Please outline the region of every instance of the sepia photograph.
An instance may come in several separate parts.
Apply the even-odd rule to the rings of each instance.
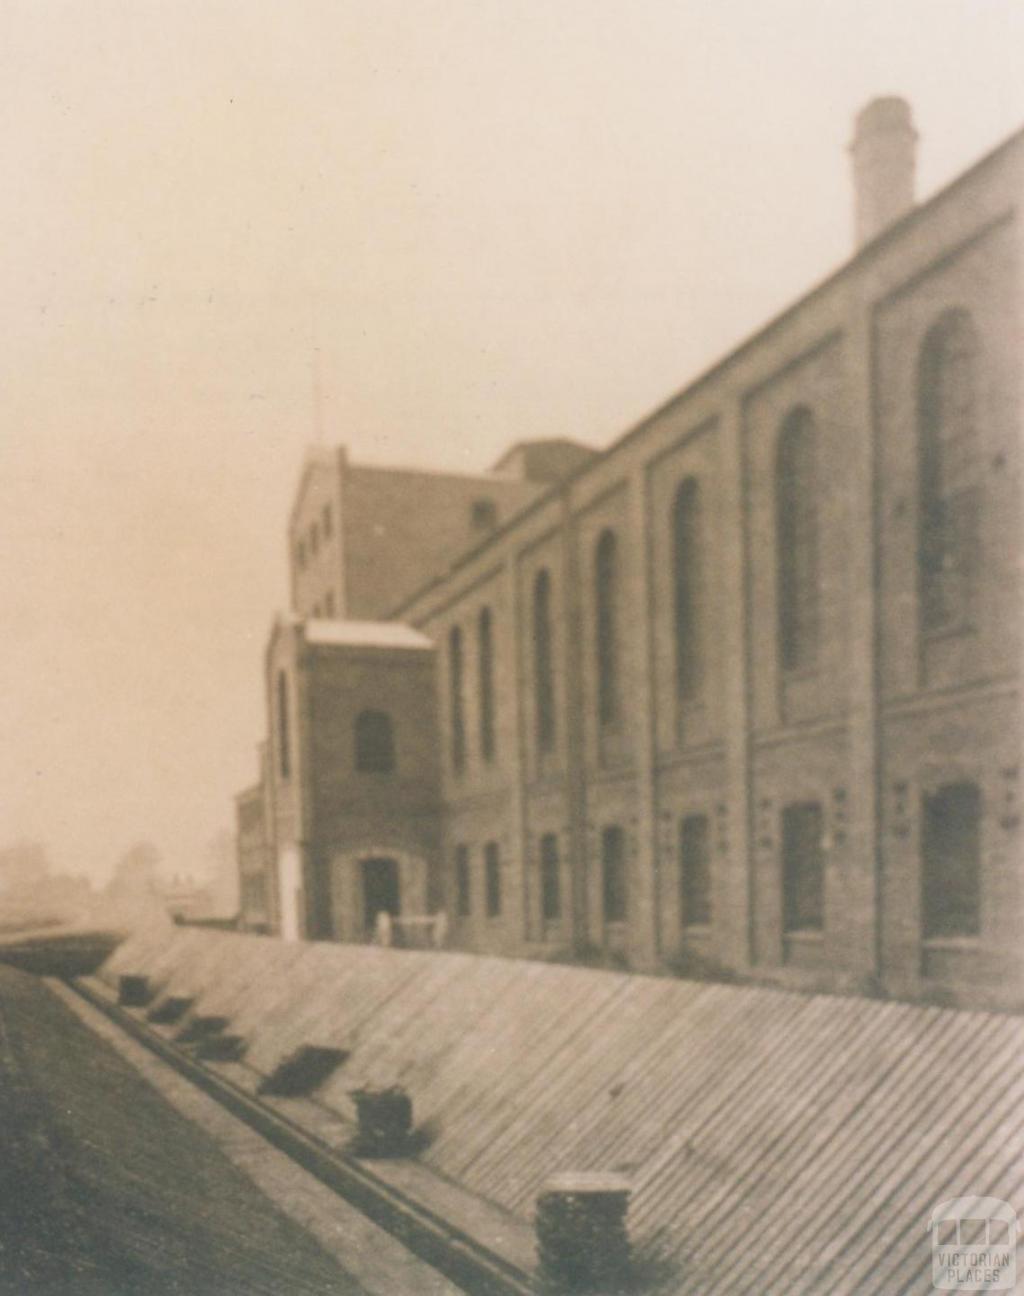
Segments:
[[[0,302],[0,1296],[879,1296],[1024,1291],[1024,708],[1024,3],[1002,0],[0,0]]]

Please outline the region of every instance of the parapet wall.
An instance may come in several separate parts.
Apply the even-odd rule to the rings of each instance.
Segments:
[[[475,956],[281,940],[195,929],[129,938],[100,972],[112,985],[122,973],[146,974],[161,993],[196,997],[196,1012],[226,1017],[247,1042],[247,1063],[266,1075],[300,1044],[347,1049],[351,1056],[318,1093],[319,1102],[351,1115],[350,1091],[362,1085],[402,1084],[413,1098],[416,1122],[431,1134],[419,1158],[424,1165],[521,1218],[531,1219],[535,1199],[548,1176],[567,1170],[617,1170],[633,1181],[630,1226],[635,1238],[673,1266],[672,1290],[931,1291],[927,1218],[935,1204],[965,1194],[1002,1197],[1024,1210],[1024,1021],[1019,1017],[670,980]]]

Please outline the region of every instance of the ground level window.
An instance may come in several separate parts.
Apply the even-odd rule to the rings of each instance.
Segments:
[[[604,918],[606,923],[623,922],[626,918],[627,909],[625,855],[625,840],[623,830],[617,826],[611,826],[604,829],[602,836],[602,883]]]
[[[680,829],[680,853],[682,924],[686,926],[705,926],[711,924],[710,845],[709,826],[707,815],[691,815],[683,818]]]
[[[542,917],[545,923],[561,920],[561,896],[559,852],[557,835],[549,832],[540,839],[541,899]]]
[[[471,916],[471,888],[469,850],[465,845],[457,845],[455,852],[455,876],[456,908],[457,915],[464,918]]]
[[[440,861],[435,858],[427,860],[426,873],[426,890],[427,914],[437,914],[445,908],[444,885]]]
[[[783,811],[782,829],[784,926],[786,932],[824,930],[824,878],[823,817],[821,805],[815,801],[788,805]]]
[[[495,918],[501,915],[502,902],[501,868],[499,848],[497,842],[488,842],[484,847],[485,870],[486,911],[489,918]]]
[[[975,936],[980,933],[980,840],[981,794],[973,783],[961,782],[947,785],[923,799],[922,844],[922,907],[924,937]]]

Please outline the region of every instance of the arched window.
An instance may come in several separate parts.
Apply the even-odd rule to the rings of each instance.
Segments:
[[[821,931],[824,926],[824,853],[822,807],[817,801],[788,805],[782,812],[783,891],[784,927],[786,932],[807,931]]]
[[[676,492],[672,513],[672,554],[673,570],[676,683],[678,698],[689,701],[699,694],[703,667],[701,645],[700,609],[701,575],[701,532],[702,526],[700,488],[697,480],[691,477],[686,479]]]
[[[778,634],[780,662],[784,670],[801,669],[815,664],[818,640],[818,565],[816,451],[816,437],[813,418],[806,408],[792,411],[784,423],[778,440],[775,473],[776,532],[778,592]]]
[[[388,773],[393,771],[395,766],[394,740],[392,720],[387,713],[376,710],[365,710],[357,716],[355,724],[355,766],[357,771],[371,773]]]
[[[617,825],[604,828],[602,835],[602,885],[604,920],[608,923],[625,921],[627,913],[625,851],[625,840],[622,828]]]
[[[553,751],[555,744],[555,716],[550,573],[542,568],[536,575],[533,591],[534,673],[536,736],[537,746],[540,752],[545,753]]]
[[[618,717],[617,638],[617,610],[618,594],[616,537],[612,531],[606,530],[601,535],[596,545],[594,580],[595,618],[595,648],[597,671],[597,704],[599,725],[603,728],[614,724]]]
[[[927,632],[962,626],[969,619],[972,582],[977,569],[981,507],[981,468],[976,421],[975,396],[976,337],[968,314],[960,309],[946,313],[930,331],[923,345],[918,377],[919,463],[918,553],[921,628]]]
[[[485,870],[485,887],[486,913],[489,918],[495,918],[500,916],[502,907],[502,887],[500,853],[497,842],[492,841],[485,844],[484,850]]]
[[[561,886],[558,841],[557,834],[547,833],[540,838],[540,885],[542,918],[544,922],[557,922],[561,917]]]
[[[685,817],[680,825],[680,857],[682,922],[683,926],[705,926],[711,923],[711,891],[709,826],[707,816],[698,814]]]
[[[289,780],[291,769],[289,707],[287,678],[284,671],[279,671],[277,678],[277,726],[279,768],[281,779]]]
[[[980,843],[981,795],[974,783],[960,782],[943,786],[933,795],[925,796],[923,803],[922,844],[922,903],[923,933],[925,937],[976,936],[980,930]]]
[[[490,609],[485,607],[481,610],[478,620],[479,723],[480,727],[480,750],[485,761],[493,760],[495,750],[494,679],[494,663],[492,617]]]
[[[449,634],[449,689],[452,767],[457,774],[463,771],[465,764],[465,732],[463,698],[463,660],[462,633],[460,627],[454,625]]]

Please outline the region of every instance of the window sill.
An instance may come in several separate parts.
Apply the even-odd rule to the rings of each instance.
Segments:
[[[787,930],[783,934],[785,940],[794,943],[812,945],[821,944],[824,939],[824,932],[820,929],[804,929]]]
[[[700,936],[706,936],[711,934],[712,930],[712,924],[708,923],[697,923],[689,924],[683,923],[683,931],[685,935]]]
[[[922,939],[922,948],[928,951],[969,952],[976,952],[980,945],[980,935],[951,936],[929,937]]]

